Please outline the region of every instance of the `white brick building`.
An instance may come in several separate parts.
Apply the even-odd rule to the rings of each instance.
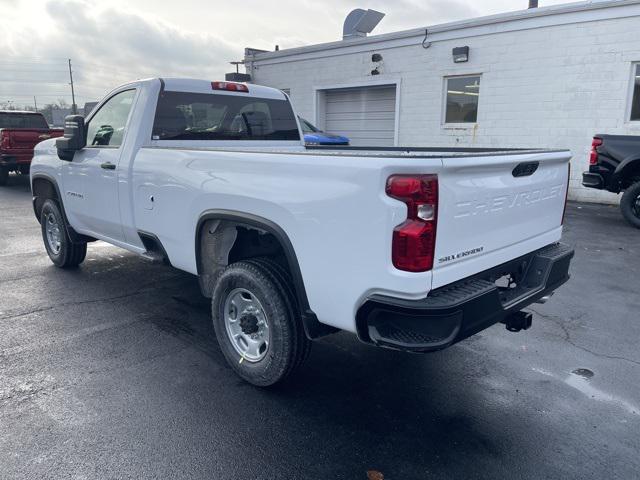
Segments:
[[[247,49],[245,63],[253,82],[287,90],[300,115],[326,130],[351,136],[354,144],[418,146],[565,147],[573,151],[570,198],[587,201],[616,202],[617,196],[581,187],[581,172],[587,168],[587,158],[592,136],[596,133],[640,134],[640,118],[636,118],[640,103],[632,110],[632,102],[640,102],[640,0],[608,0],[576,3],[508,13],[429,27],[424,49],[425,28],[359,38],[272,52],[261,52]],[[466,63],[453,63],[452,48],[469,46],[469,57]],[[374,53],[382,56],[382,61],[373,61]]]

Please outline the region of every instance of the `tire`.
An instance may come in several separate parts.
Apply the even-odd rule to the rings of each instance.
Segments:
[[[5,186],[7,183],[9,174],[9,170],[7,168],[1,167],[0,168],[0,186]]]
[[[212,298],[212,317],[216,336],[222,352],[232,369],[244,380],[256,386],[267,387],[281,382],[298,370],[309,354],[311,341],[304,334],[297,305],[286,271],[267,259],[252,259],[231,264],[223,270],[214,287]]]
[[[297,364],[293,366],[293,370],[300,368],[309,357],[311,350],[312,342],[307,339],[301,319],[301,313],[296,298],[290,273],[282,266],[270,257],[260,257],[249,260],[249,262],[260,264],[274,276],[276,281],[286,290],[289,302],[291,307],[293,318],[297,320],[292,324],[296,330],[296,335],[302,335],[306,341],[301,341],[301,353],[294,355],[297,360]]]
[[[640,228],[640,180],[626,189],[621,199],[620,208],[623,216],[628,223],[636,228]]]
[[[63,268],[75,268],[83,262],[86,256],[87,247],[87,243],[73,243],[69,237],[66,227],[64,217],[57,203],[51,199],[47,199],[43,205],[41,213],[41,228],[44,245],[51,261],[58,267]]]

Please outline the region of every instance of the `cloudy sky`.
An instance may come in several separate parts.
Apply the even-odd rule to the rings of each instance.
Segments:
[[[72,58],[77,104],[98,99],[110,89],[126,81],[147,76],[187,76],[201,78],[221,79],[233,67],[227,62],[241,59],[244,46],[271,50],[277,44],[284,48],[337,40],[341,37],[342,20],[351,9],[359,7],[376,9],[387,14],[374,33],[383,33],[526,8],[528,0],[312,0],[267,1],[263,0],[112,0],[108,2],[87,0],[0,0],[0,106],[11,100],[15,105],[32,104],[34,94],[40,105],[62,99],[70,103],[68,80],[67,59]],[[564,0],[539,0],[541,6],[568,2]]]

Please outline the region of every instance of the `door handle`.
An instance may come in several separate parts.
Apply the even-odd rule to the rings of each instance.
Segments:
[[[105,162],[100,165],[102,169],[110,170],[114,170],[116,169],[116,165],[110,162]]]

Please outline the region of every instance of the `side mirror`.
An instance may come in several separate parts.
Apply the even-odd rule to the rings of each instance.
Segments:
[[[69,115],[65,117],[64,136],[55,140],[59,158],[66,161],[72,161],[76,151],[80,150],[86,146],[86,137],[84,117],[80,115]]]

